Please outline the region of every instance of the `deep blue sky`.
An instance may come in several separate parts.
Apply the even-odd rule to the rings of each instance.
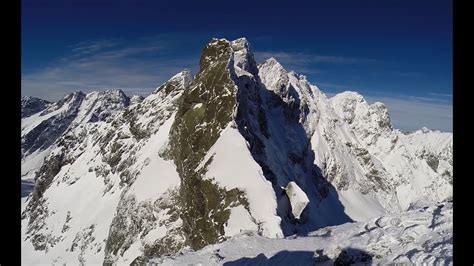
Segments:
[[[232,39],[244,36],[250,41],[259,62],[272,55],[288,69],[305,75],[323,91],[331,94],[347,90],[359,91],[370,101],[380,100],[385,102],[398,126],[407,130],[425,126],[451,131],[452,125],[452,0],[416,1],[310,1],[306,2],[282,1],[265,2],[261,1],[158,1],[132,0],[128,1],[90,0],[22,0],[22,94],[38,96],[53,100],[75,89],[89,90],[110,87],[119,87],[130,93],[146,94],[184,67],[196,72],[201,48],[213,37]],[[405,118],[397,117],[397,112],[407,112],[407,108],[396,105],[393,100],[411,104],[420,117],[403,125]],[[440,113],[437,117],[423,119],[422,113],[433,115]],[[418,110],[423,103],[428,109]]]

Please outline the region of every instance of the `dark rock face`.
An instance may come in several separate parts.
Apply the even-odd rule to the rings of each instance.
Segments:
[[[349,249],[342,250],[338,257],[334,260],[334,265],[340,266],[347,265],[371,265],[372,259],[372,255],[371,255],[364,251],[355,249],[347,248]]]
[[[204,50],[200,62],[201,69],[189,89],[184,92],[171,132],[170,140],[174,159],[179,171],[183,173],[192,166],[196,166],[203,157],[207,151],[217,139],[221,130],[231,121],[233,108],[235,104],[235,91],[233,82],[230,78],[230,74],[227,68],[232,51],[227,41],[216,40],[215,42],[211,42]],[[208,126],[196,130],[195,126],[206,123]]]
[[[200,62],[200,70],[190,87],[182,96],[170,135],[170,153],[176,165],[181,179],[180,196],[182,204],[182,211],[180,216],[183,221],[183,230],[186,236],[188,245],[195,249],[199,249],[207,245],[223,240],[224,226],[230,215],[230,211],[225,209],[231,204],[247,204],[241,192],[236,189],[228,191],[219,187],[210,180],[203,180],[202,178],[210,161],[199,171],[194,171],[208,151],[218,138],[221,132],[232,119],[232,114],[235,104],[235,89],[228,66],[231,61],[232,49],[228,41],[222,40],[213,40],[204,48]]]

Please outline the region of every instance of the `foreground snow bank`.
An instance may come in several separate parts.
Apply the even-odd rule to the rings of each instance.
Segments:
[[[452,265],[452,202],[446,202],[431,206],[426,206],[399,214],[392,214],[371,219],[365,222],[345,224],[337,226],[327,227],[313,232],[306,236],[293,236],[282,239],[271,239],[259,236],[252,232],[243,233],[223,243],[209,246],[197,252],[189,252],[173,257],[150,258],[149,262],[153,265],[224,265],[246,265],[250,264],[267,265],[307,265],[316,263],[331,264],[335,262],[349,264],[360,262],[377,264],[400,263]]]

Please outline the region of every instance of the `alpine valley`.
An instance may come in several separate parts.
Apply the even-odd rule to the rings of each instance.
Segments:
[[[197,75],[185,70],[178,73],[145,98],[138,96],[128,97],[120,89],[86,93],[77,91],[54,103],[32,97],[23,97],[21,103],[22,206],[21,215],[22,237],[22,262],[26,265],[49,264],[94,265],[164,264],[243,265],[307,264],[342,265],[365,263],[452,264],[452,189],[453,175],[452,134],[423,129],[408,134],[393,128],[387,108],[380,101],[369,105],[357,92],[344,92],[329,98],[303,76],[287,70],[272,57],[257,66],[249,44],[244,37],[236,40],[212,39],[203,49]]]

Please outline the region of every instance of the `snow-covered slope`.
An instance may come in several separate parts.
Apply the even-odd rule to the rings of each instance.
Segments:
[[[49,147],[45,151],[45,161],[36,168],[36,186],[24,205],[22,224],[23,238],[22,258],[25,264],[59,262],[71,263],[102,264],[106,255],[113,254],[115,246],[114,237],[118,237],[114,231],[119,226],[127,226],[127,221],[120,220],[123,216],[146,207],[152,206],[151,202],[164,194],[168,188],[179,185],[179,179],[173,164],[162,159],[158,155],[161,146],[166,142],[173,119],[175,104],[186,85],[175,79],[171,79],[156,92],[139,103],[128,105],[129,99],[120,91],[93,92],[84,96],[73,118],[62,135]],[[130,260],[141,254],[138,249],[128,254],[121,254],[124,260]],[[148,230],[164,231],[158,224],[153,224]],[[136,241],[135,236],[130,232],[126,241]],[[189,72],[183,72],[179,75],[189,76]],[[157,236],[155,231],[153,241]]]
[[[284,239],[271,239],[260,236],[252,232],[244,232],[223,243],[209,246],[196,252],[187,252],[174,256],[147,259],[150,265],[355,265],[385,265],[394,263],[404,265],[452,265],[453,244],[452,227],[452,203],[448,202],[443,204],[422,207],[397,214],[393,214],[375,217],[364,222],[354,223],[328,227],[312,232],[307,236],[291,236]]]
[[[305,77],[285,70],[275,59],[271,58],[259,66],[259,74],[265,86],[291,107],[290,113],[300,114],[294,118],[298,123],[302,125],[301,134],[304,139],[303,145],[308,145],[311,149],[311,158],[308,163],[316,165],[321,173],[337,191],[338,195],[336,201],[342,203],[344,211],[352,220],[363,220],[373,216],[382,214],[387,211],[399,211],[399,206],[397,200],[391,192],[394,188],[390,186],[392,181],[380,164],[364,147],[347,123],[343,123],[332,106],[330,101],[316,86],[309,84]],[[288,114],[283,114],[288,121]],[[293,148],[293,144],[287,145]]]
[[[22,179],[33,179],[37,171],[43,163],[45,157],[49,154],[54,143],[64,136],[66,142],[74,134],[85,134],[84,126],[90,122],[109,121],[119,111],[129,105],[129,99],[121,90],[110,90],[101,92],[93,92],[86,95],[81,92],[77,92],[69,94],[59,101],[48,105],[44,110],[22,119],[21,123],[22,127],[22,140],[21,144],[22,150]]]
[[[345,92],[337,95],[330,99],[332,105],[337,114],[348,124],[364,148],[378,161],[389,176],[396,191],[396,195],[401,209],[407,209],[410,205],[422,200],[435,201],[442,201],[452,198],[452,134],[432,131],[425,129],[408,134],[404,134],[392,127],[388,111],[383,103],[377,102],[369,106],[360,94],[353,92]]]
[[[311,235],[316,229],[360,221],[450,199],[452,194],[452,134],[423,130],[405,135],[392,127],[387,110],[380,102],[369,106],[359,94],[348,92],[329,98],[303,76],[287,70],[272,57],[258,66],[246,38],[236,40],[212,39],[203,50],[199,71],[194,77],[186,70],[177,74],[145,98],[135,96],[131,99],[119,90],[88,93],[75,92],[54,103],[48,103],[39,111],[22,118],[22,180],[35,183],[34,190],[22,202],[22,255],[24,263],[111,264],[126,264],[152,256],[163,256],[191,249],[196,250],[230,239],[246,231],[253,231],[263,237],[282,238],[293,235]],[[395,259],[384,253],[380,261]],[[360,223],[340,227],[359,228]],[[260,240],[265,244],[278,240]],[[384,241],[373,236],[370,241]]]

